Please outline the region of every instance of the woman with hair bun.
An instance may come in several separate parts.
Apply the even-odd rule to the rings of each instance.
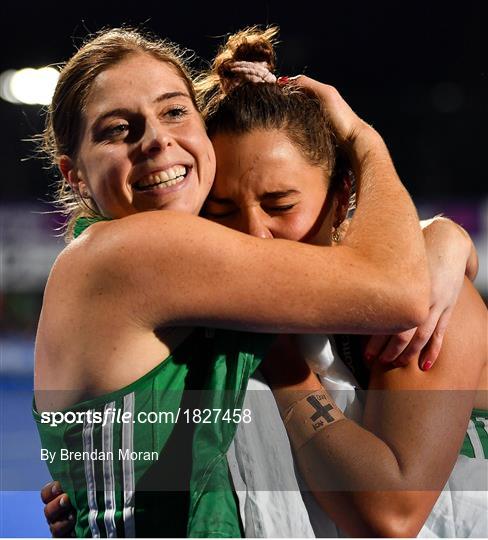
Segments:
[[[417,536],[443,487],[462,447],[451,481],[452,488],[472,491],[460,497],[443,494],[424,531],[430,534],[464,536],[488,534],[486,486],[468,477],[478,473],[485,478],[488,470],[488,443],[484,443],[483,455],[473,455],[471,439],[481,433],[488,414],[486,375],[486,308],[471,284],[466,281],[452,317],[436,367],[426,374],[415,360],[393,370],[382,359],[371,362],[369,373],[361,363],[361,349],[350,336],[337,336],[321,342],[320,336],[302,336],[299,344],[288,335],[275,343],[262,368],[272,389],[300,470],[321,507],[332,517],[343,534],[355,536]],[[342,227],[348,204],[347,173],[338,162],[333,134],[323,127],[321,104],[314,95],[294,84],[276,85],[270,80],[274,57],[272,46],[273,30],[261,33],[253,28],[233,36],[215,60],[207,91],[212,95],[204,114],[217,159],[217,175],[202,214],[224,225],[265,238],[284,238],[331,246]],[[239,425],[234,444],[236,485],[245,484],[239,491],[248,529],[247,536],[307,536],[307,527],[297,514],[295,494],[275,492],[294,464],[286,460],[290,449],[277,428],[279,418],[263,397],[250,392],[245,404],[254,411],[255,425]],[[308,509],[317,535],[328,535],[327,522],[308,501]],[[411,344],[397,363],[416,354]],[[356,352],[345,366],[337,352],[344,354]],[[262,379],[250,387],[266,391],[266,384]],[[259,456],[274,455],[273,459],[260,463]],[[272,499],[260,490],[275,490]],[[215,90],[216,74],[220,77],[220,90]],[[362,393],[361,387],[376,391]],[[468,420],[473,427],[466,433]],[[392,345],[382,342],[385,350]],[[254,470],[245,469],[252,462]]]
[[[382,333],[402,331],[422,323],[427,313],[429,284],[422,237],[413,205],[397,177],[382,138],[354,114],[335,89],[303,77],[299,84],[309,90],[283,89],[290,94],[298,93],[326,108],[336,141],[348,155],[358,186],[358,204],[351,223],[339,246],[323,245],[322,239],[329,228],[327,205],[322,205],[308,233],[319,245],[252,237],[197,217],[213,181],[216,159],[197,109],[190,78],[164,45],[127,30],[110,30],[93,38],[73,56],[62,72],[49,116],[48,133],[58,165],[73,195],[88,201],[93,213],[81,215],[72,226],[77,237],[59,257],[49,278],[36,343],[36,418],[43,443],[53,451],[66,447],[87,456],[64,464],[58,459],[49,465],[53,477],[60,480],[76,511],[77,536],[239,536],[243,533],[238,504],[231,489],[226,455],[239,422],[213,418],[206,424],[190,413],[187,422],[132,423],[114,422],[114,410],[124,411],[132,419],[160,411],[168,415],[202,410],[240,411],[248,379],[267,350],[267,336],[233,331]],[[319,151],[312,162],[299,154],[309,141],[300,141],[302,132],[290,123],[290,144],[298,153],[303,174],[332,172]],[[219,104],[207,93],[209,129],[214,139],[236,133],[219,127]],[[82,423],[52,425],[54,413],[81,413]],[[101,424],[92,420],[95,412],[110,420]],[[118,458],[99,459],[112,450]],[[268,102],[254,102],[253,108],[267,107]],[[217,328],[211,333],[201,327]]]

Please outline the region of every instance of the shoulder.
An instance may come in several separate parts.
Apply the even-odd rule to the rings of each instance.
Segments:
[[[147,252],[154,253],[156,248],[161,250],[157,253],[170,255],[174,251],[184,253],[185,247],[191,242],[203,247],[202,238],[210,239],[219,236],[234,237],[237,233],[201,217],[181,212],[163,210],[142,212],[121,218],[97,223],[91,226],[79,237],[71,243],[67,252],[71,258],[83,260],[96,265],[97,261],[105,262],[112,257],[120,262],[126,257],[132,262],[134,255]]]
[[[199,217],[183,213],[163,210],[143,212],[122,218],[93,224],[75,240],[70,243],[60,255],[53,267],[46,292],[57,302],[66,297],[66,290],[77,306],[85,305],[98,312],[117,309],[121,315],[125,312],[131,320],[144,320],[143,326],[169,325],[179,313],[177,309],[186,297],[189,306],[194,304],[194,297],[208,276],[213,275],[216,267],[223,267],[226,260],[243,252],[242,243],[256,240]]]
[[[93,272],[102,271],[105,276],[113,278],[116,274],[123,271],[126,265],[140,264],[144,255],[157,249],[159,254],[171,255],[167,250],[162,251],[161,248],[173,248],[183,245],[182,241],[197,227],[204,228],[207,221],[194,216],[176,212],[164,211],[148,211],[121,218],[108,221],[103,221],[93,224],[67,246],[58,257],[52,269],[52,275],[57,277],[72,273],[89,281]]]

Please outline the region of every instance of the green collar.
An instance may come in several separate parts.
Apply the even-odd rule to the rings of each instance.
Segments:
[[[73,238],[76,238],[85,230],[91,225],[98,222],[103,221],[108,221],[111,219],[101,216],[95,216],[93,217],[80,217],[76,219],[73,230]]]

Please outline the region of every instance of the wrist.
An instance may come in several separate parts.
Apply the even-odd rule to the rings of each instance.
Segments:
[[[315,374],[309,370],[309,375],[305,378],[292,384],[282,384],[282,381],[269,381],[276,401],[281,412],[285,410],[293,403],[303,398],[312,392],[323,389],[322,385]]]
[[[343,413],[335,404],[322,386],[316,390],[300,397],[289,405],[286,409],[282,410],[282,418],[294,448],[297,451],[322,430],[326,428],[330,425],[344,419]]]
[[[471,237],[467,231],[460,225],[454,222],[453,222],[456,227],[457,232],[461,235],[465,243],[467,252],[465,274],[469,280],[474,281],[477,275],[479,266],[478,255],[473,241]]]
[[[384,141],[380,134],[371,126],[362,121],[346,144],[346,150],[351,160],[356,175],[360,176],[361,170],[367,167],[368,163],[377,164],[384,161],[391,162],[390,154]]]
[[[437,252],[441,252],[445,255],[449,253],[457,260],[464,260],[466,265],[466,273],[468,273],[468,268],[471,256],[474,249],[473,243],[468,233],[460,226],[448,218],[441,216],[435,216],[433,219],[420,221],[425,241],[427,247],[432,246],[433,248],[437,245],[437,249],[433,249],[433,255],[436,256]]]
[[[466,266],[465,275],[470,281],[474,281],[478,273],[479,267],[479,261],[477,252],[475,246],[473,242],[470,237],[470,250]]]
[[[381,136],[371,125],[360,119],[357,122],[351,130],[351,132],[346,142],[350,149],[355,152],[360,152],[371,147],[384,146],[384,142]]]

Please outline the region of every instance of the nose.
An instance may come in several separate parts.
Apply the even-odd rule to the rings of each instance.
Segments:
[[[142,135],[141,146],[142,152],[147,155],[153,155],[159,153],[167,147],[171,145],[171,138],[168,132],[164,128],[159,121],[147,120],[146,122],[144,131]]]
[[[260,208],[252,208],[243,213],[244,215],[242,231],[255,237],[265,239],[269,239],[273,238],[269,221],[270,217]]]

